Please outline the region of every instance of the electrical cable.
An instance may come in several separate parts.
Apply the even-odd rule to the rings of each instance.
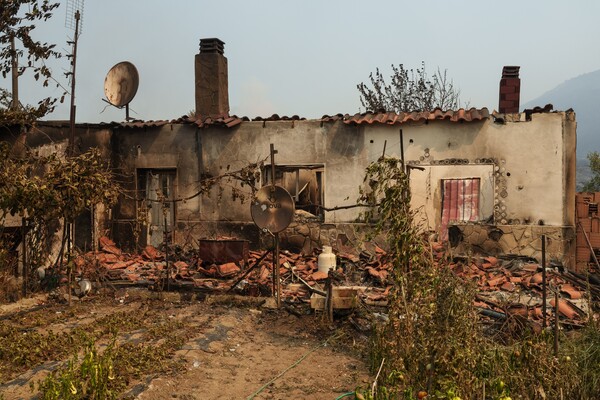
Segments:
[[[320,348],[326,346],[329,340],[330,340],[336,335],[332,335],[326,340],[321,343],[317,346],[306,353],[292,364],[286,368],[280,373],[262,386],[256,391],[246,398],[248,400],[252,400],[266,388],[279,378],[285,374],[286,372],[295,367],[311,354],[316,351]]]

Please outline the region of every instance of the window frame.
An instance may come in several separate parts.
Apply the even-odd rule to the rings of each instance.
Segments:
[[[314,163],[316,164],[275,164],[275,184],[286,188],[290,194],[294,200],[296,209],[317,211],[315,212],[308,211],[320,218],[324,218],[325,190],[324,186],[325,164]],[[314,172],[316,184],[316,193],[315,198],[316,202],[312,203],[300,203],[300,196],[305,190],[310,188],[309,183],[302,184],[301,176],[302,171],[307,171]],[[271,183],[271,164],[265,164],[262,170],[261,178],[263,186]],[[294,174],[295,185],[291,187],[286,187],[284,175],[287,173]],[[309,202],[311,196],[309,192]]]

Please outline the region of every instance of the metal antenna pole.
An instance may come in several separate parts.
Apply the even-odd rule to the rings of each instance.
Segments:
[[[67,5],[67,24],[69,24],[69,11],[76,10],[73,16],[75,21],[75,28],[74,37],[72,43],[73,45],[71,79],[70,123],[70,129],[68,141],[67,152],[67,157],[73,157],[75,154],[74,137],[75,139],[75,96],[76,74],[76,63],[77,47],[81,15],[80,11],[83,5],[83,0],[80,2],[75,0],[75,5],[71,1]],[[72,273],[70,264],[71,258],[71,254],[75,237],[75,221],[65,221],[64,222],[67,226],[68,237],[67,258],[69,274],[68,280],[69,294],[69,306],[71,306]]]
[[[11,35],[11,44],[12,78],[12,101],[11,108],[14,112],[19,109],[19,103],[18,80],[18,57],[16,52],[15,39],[15,35],[13,32]]]
[[[274,233],[274,238],[275,246],[273,258],[273,288],[278,309],[281,305],[281,291],[279,254],[279,232]],[[270,146],[271,168],[271,179],[272,197],[275,191],[275,168],[274,157],[277,152],[274,148],[274,144],[271,143]]]
[[[76,72],[76,67],[77,45],[79,33],[79,22],[81,16],[79,10],[77,10],[74,15],[75,21],[75,33],[73,43],[72,65],[71,80],[70,124],[70,133],[68,147],[68,156],[74,156],[74,148],[75,126],[75,117],[76,113],[75,98]]]

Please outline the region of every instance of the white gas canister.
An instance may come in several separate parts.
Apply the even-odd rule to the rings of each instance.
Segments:
[[[332,251],[332,246],[323,246],[322,253],[318,257],[318,271],[327,273],[331,270],[336,268],[336,255]]]

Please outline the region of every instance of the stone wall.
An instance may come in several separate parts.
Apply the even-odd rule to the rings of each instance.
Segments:
[[[567,267],[574,266],[573,250],[575,245],[575,232],[573,227],[564,227],[533,225],[500,225],[467,224],[463,225],[453,225],[448,229],[453,252],[460,254],[474,254],[479,253],[492,255],[511,254],[531,257],[541,261],[542,251],[542,243],[541,236],[546,234],[546,259],[560,261]]]
[[[281,249],[306,254],[310,254],[326,245],[331,246],[336,251],[352,252],[357,254],[364,250],[374,251],[374,244],[386,249],[385,239],[379,237],[367,242],[365,238],[370,229],[368,225],[360,223],[341,223],[337,224],[323,223],[320,219],[311,214],[297,211],[293,222],[283,231],[279,233]],[[254,223],[238,222],[220,222],[204,221],[193,226],[179,223],[174,237],[177,244],[184,246],[193,246],[198,239],[216,239],[220,237],[230,237],[248,240],[252,249],[268,249],[273,247],[273,236],[260,230]]]
[[[368,230],[367,225],[359,223],[323,223],[317,218],[307,213],[297,212],[293,221],[286,230],[280,234],[282,246],[292,251],[301,252],[305,254],[310,254],[316,249],[320,249],[324,245],[328,245],[337,250],[343,247],[354,249],[359,252],[370,246],[366,242],[365,237]]]

